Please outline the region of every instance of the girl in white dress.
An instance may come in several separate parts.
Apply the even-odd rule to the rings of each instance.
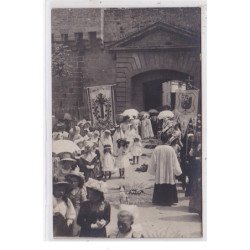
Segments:
[[[141,131],[142,139],[144,139],[153,138],[154,136],[153,130],[152,127],[151,120],[149,119],[149,115],[147,114],[145,114],[142,121],[142,126],[141,130],[143,131]]]
[[[124,137],[129,143],[128,147],[128,151],[131,151],[131,147],[134,141],[134,138],[138,137],[138,134],[137,134],[135,129],[133,125],[130,125],[129,130],[126,131],[124,135]]]
[[[99,148],[101,156],[102,157],[103,157],[104,147],[104,145],[111,145],[111,152],[113,155],[113,143],[111,135],[111,131],[109,130],[105,130],[101,135],[101,137],[99,143]]]
[[[117,126],[116,129],[116,130],[113,136],[113,150],[114,156],[117,156],[118,152],[118,149],[117,142],[119,139],[123,139],[124,138],[124,134],[121,128],[119,127],[121,126]]]
[[[129,167],[130,165],[128,154],[128,148],[129,142],[125,139],[121,139],[117,141],[118,147],[118,157],[116,159],[116,167],[118,167],[120,176],[120,178],[125,178],[125,168]]]
[[[115,171],[115,160],[111,153],[111,145],[104,145],[104,151],[102,159],[102,168],[104,175],[104,177],[106,180],[108,175],[109,179],[111,178],[111,173]]]
[[[139,164],[139,159],[142,154],[142,145],[139,137],[135,137],[137,138],[134,138],[134,140],[133,144],[130,149],[133,157],[133,164]]]

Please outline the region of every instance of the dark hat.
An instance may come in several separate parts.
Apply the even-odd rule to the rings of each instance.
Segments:
[[[123,146],[127,146],[130,142],[125,139],[120,139],[118,140],[117,141],[118,147]]]
[[[73,186],[69,183],[64,181],[60,182],[57,182],[53,183],[53,189],[62,188],[64,188],[65,191],[67,191],[71,189],[72,187]]]
[[[75,171],[72,171],[72,172],[66,175],[65,178],[67,179],[71,177],[76,177],[81,181],[83,181],[85,177],[84,174],[84,173],[79,172]]]

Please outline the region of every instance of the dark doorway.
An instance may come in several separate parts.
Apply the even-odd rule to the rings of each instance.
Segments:
[[[131,95],[131,102],[127,104],[127,107],[136,109],[140,111],[144,110],[147,111],[150,109],[162,110],[167,108],[162,105],[162,96],[163,92],[162,87],[162,83],[166,82],[170,80],[176,80],[185,81],[189,75],[181,72],[164,69],[161,70],[155,70],[143,72],[132,77],[131,80],[131,91],[127,94]],[[175,104],[175,93],[171,97],[171,103]],[[167,107],[169,108],[175,108],[174,107]]]
[[[154,109],[159,109],[162,105],[162,80],[152,80],[154,81],[150,81],[143,84],[144,102],[145,110]]]

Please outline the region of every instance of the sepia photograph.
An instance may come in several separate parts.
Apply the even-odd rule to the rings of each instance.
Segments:
[[[171,7],[153,8],[147,6],[138,8],[51,8],[51,41],[51,107],[52,117],[48,117],[51,127],[51,156],[52,168],[49,176],[52,190],[50,197],[45,198],[52,203],[51,224],[53,225],[52,238],[57,239],[141,239],[202,239],[204,235],[204,180],[205,157],[203,148],[206,136],[204,132],[204,93],[206,87],[202,73],[204,56],[202,46],[203,24],[202,7]]]

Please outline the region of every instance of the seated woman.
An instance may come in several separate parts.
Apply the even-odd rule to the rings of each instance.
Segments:
[[[71,173],[66,176],[66,181],[72,185],[72,189],[69,193],[69,196],[68,196],[72,203],[75,209],[76,213],[76,217],[77,217],[79,212],[81,203],[87,200],[87,193],[86,188],[84,185],[84,174],[78,171],[72,171]],[[74,220],[73,227],[73,236],[79,236],[80,229],[81,228],[77,225],[76,220]]]
[[[109,203],[104,200],[104,194],[106,191],[106,183],[96,180],[89,178],[88,182],[84,185],[87,187],[88,201],[83,202],[80,209],[77,220],[78,225],[81,226],[80,237],[107,237],[106,228],[110,221],[110,212],[111,208]]]
[[[77,166],[77,162],[72,156],[70,153],[63,153],[62,158],[59,160],[58,158],[54,165],[53,174],[53,179],[58,182],[61,181],[65,181],[65,176],[70,173],[73,169],[79,170],[79,167]]]
[[[70,184],[66,182],[57,182],[59,183],[54,183],[53,188],[53,235],[54,237],[65,236],[72,236],[73,232],[72,231],[72,225],[74,221],[76,218],[76,212],[74,207],[71,201],[68,197],[68,194],[70,190]]]
[[[90,178],[96,179],[97,177],[97,172],[98,156],[96,155],[94,146],[93,142],[89,141],[87,141],[84,149],[82,152],[81,158],[83,166],[82,170],[83,170],[85,176],[86,182]]]

